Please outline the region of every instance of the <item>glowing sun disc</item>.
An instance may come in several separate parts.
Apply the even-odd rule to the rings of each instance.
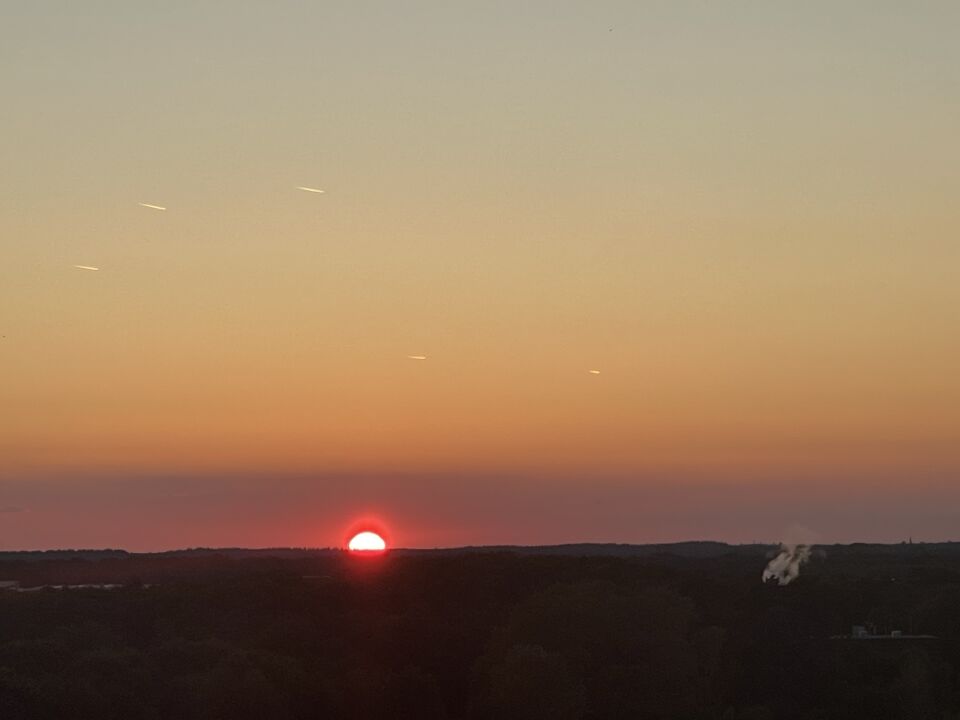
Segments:
[[[348,544],[348,550],[358,552],[383,552],[386,548],[386,544],[382,537],[375,533],[369,531],[365,531],[357,534],[351,538]]]

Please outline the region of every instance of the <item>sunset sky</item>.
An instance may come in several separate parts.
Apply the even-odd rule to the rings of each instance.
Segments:
[[[378,518],[397,546],[681,540],[775,541],[799,525],[819,541],[960,539],[960,42],[960,4],[953,2],[417,2],[36,1],[6,3],[0,24],[0,549],[106,546],[142,550],[195,546],[339,545],[357,517]]]

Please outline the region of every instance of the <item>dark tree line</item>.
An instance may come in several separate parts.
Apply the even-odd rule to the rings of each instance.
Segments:
[[[273,557],[204,556],[0,559],[0,578],[34,582],[122,582],[123,588],[0,592],[0,719],[65,718],[291,718],[603,719],[698,720],[960,718],[960,554],[952,546],[901,548],[834,548],[812,562],[796,582],[786,587],[765,586],[758,579],[765,559],[758,551],[719,553],[708,557],[649,554],[643,557],[528,555],[507,552],[393,556],[371,561],[331,554]],[[933,634],[937,640],[861,641],[830,639],[864,622],[881,631]]]

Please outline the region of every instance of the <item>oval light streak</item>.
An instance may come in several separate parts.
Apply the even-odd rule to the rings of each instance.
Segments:
[[[379,535],[370,531],[363,531],[353,536],[348,543],[348,549],[353,552],[383,552],[386,548],[386,544],[383,538]]]

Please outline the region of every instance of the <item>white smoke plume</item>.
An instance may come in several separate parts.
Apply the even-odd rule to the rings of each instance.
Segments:
[[[812,548],[807,544],[793,544],[781,543],[779,554],[770,561],[763,572],[762,577],[764,583],[775,579],[780,586],[788,585],[792,581],[799,576],[800,568],[810,557]]]

